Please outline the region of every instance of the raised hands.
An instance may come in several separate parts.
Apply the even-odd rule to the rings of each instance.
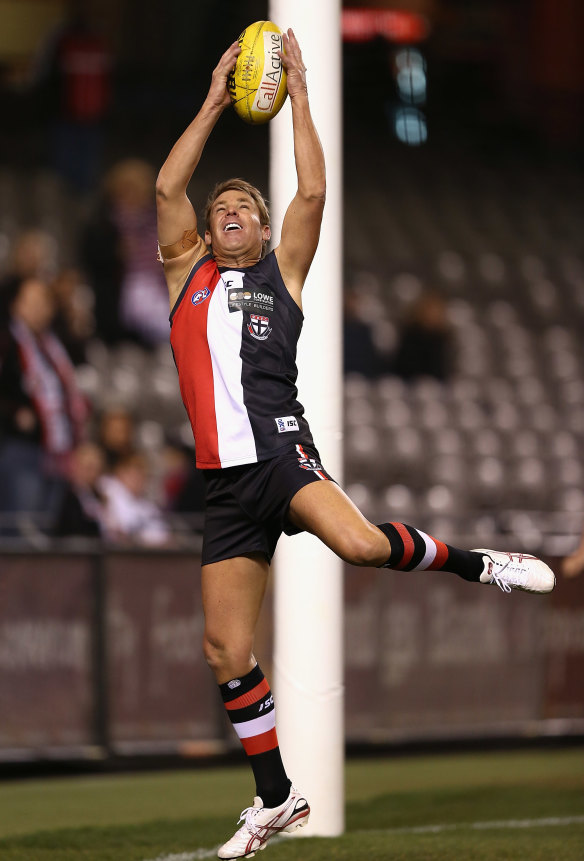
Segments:
[[[306,73],[306,67],[303,61],[300,47],[293,31],[290,27],[283,35],[283,51],[278,52],[287,73],[287,88],[291,99],[300,94],[307,94]]]
[[[237,40],[229,46],[229,47],[222,56],[217,66],[213,71],[211,85],[206,99],[214,106],[224,108],[230,105],[230,97],[227,85],[228,78],[235,65],[237,58],[241,50]]]

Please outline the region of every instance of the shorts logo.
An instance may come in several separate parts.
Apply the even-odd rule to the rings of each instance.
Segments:
[[[251,336],[258,340],[266,340],[269,336],[272,330],[269,324],[269,317],[262,316],[254,314],[250,314],[250,323],[248,323],[248,330]]]
[[[207,299],[210,295],[210,291],[208,287],[206,287],[201,290],[196,291],[191,297],[191,301],[194,306],[198,305]]]
[[[303,449],[302,445],[298,444],[295,448],[299,456],[298,461],[300,468],[311,471],[318,475],[320,479],[327,480],[327,477],[324,473],[322,465],[315,459],[308,456]]]
[[[275,418],[276,426],[277,424],[278,433],[281,433],[299,430],[298,422],[295,416],[286,416],[284,417]]]

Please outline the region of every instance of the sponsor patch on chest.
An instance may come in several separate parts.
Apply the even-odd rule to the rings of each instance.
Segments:
[[[258,315],[274,313],[275,299],[274,295],[267,291],[260,290],[253,288],[248,290],[244,289],[234,289],[227,286],[227,291],[228,307],[230,312],[244,311]]]
[[[296,417],[292,416],[287,416],[283,417],[279,417],[274,419],[276,423],[277,427],[278,433],[282,433],[294,431],[299,431],[299,426]]]

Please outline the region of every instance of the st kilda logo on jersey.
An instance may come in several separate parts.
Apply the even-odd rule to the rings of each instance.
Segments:
[[[254,314],[250,314],[250,321],[247,327],[251,336],[258,340],[262,341],[267,339],[273,329],[269,325],[269,317]]]

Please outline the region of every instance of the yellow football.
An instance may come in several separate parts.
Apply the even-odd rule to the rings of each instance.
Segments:
[[[241,34],[238,41],[241,48],[233,71],[228,80],[228,88],[235,111],[242,119],[251,124],[263,124],[272,119],[282,107],[287,95],[286,72],[277,51],[283,49],[282,30],[271,21],[258,21],[248,26]]]

